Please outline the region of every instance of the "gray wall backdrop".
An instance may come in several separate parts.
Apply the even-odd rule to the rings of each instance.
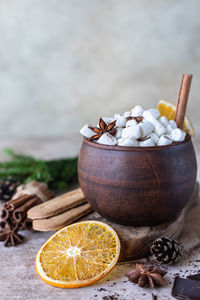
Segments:
[[[194,77],[189,102],[188,112],[198,133],[199,110],[200,68],[200,0],[168,0],[162,1],[148,0],[0,0],[0,137],[22,137],[65,136],[78,132],[82,125],[89,122],[95,124],[99,116],[109,116],[116,112],[123,112],[137,104],[143,105],[147,108],[155,106],[160,98],[166,99],[176,102],[182,73],[193,73]]]

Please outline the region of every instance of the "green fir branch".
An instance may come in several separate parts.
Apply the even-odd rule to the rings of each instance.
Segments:
[[[77,157],[73,158],[69,158],[57,160],[52,160],[48,161],[36,159],[34,157],[16,153],[11,149],[5,149],[5,153],[9,156],[10,160],[7,162],[0,162],[0,180],[5,180],[12,175],[13,180],[19,180],[23,183],[26,183],[32,180],[34,180],[47,183],[50,188],[53,188],[58,190],[62,190],[67,187],[69,183],[73,183],[77,182]]]

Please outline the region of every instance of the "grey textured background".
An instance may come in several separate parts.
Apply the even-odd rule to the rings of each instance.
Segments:
[[[164,1],[148,0],[25,0],[0,0],[0,137],[62,136],[78,132],[82,125],[89,122],[95,124],[99,116],[108,116],[116,112],[123,112],[137,104],[142,104],[147,108],[156,105],[159,99],[163,98],[176,102],[182,73],[194,73],[188,111],[198,133],[199,107],[200,32],[200,0],[168,0]]]

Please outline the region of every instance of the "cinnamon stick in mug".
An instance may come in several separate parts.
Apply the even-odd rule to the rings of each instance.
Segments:
[[[42,219],[51,217],[59,214],[86,202],[86,200],[81,189],[79,188],[77,189],[69,192],[50,200],[43,203],[32,208],[28,211],[28,218],[33,220],[38,219]]]
[[[192,74],[184,74],[182,78],[181,86],[180,89],[179,94],[177,107],[176,112],[175,120],[178,128],[183,129],[185,115],[186,113],[187,104],[189,95],[192,78]]]

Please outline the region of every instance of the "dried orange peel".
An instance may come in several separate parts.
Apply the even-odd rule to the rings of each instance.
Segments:
[[[157,108],[159,111],[161,116],[167,116],[165,117],[169,120],[175,120],[176,110],[176,106],[170,102],[165,100],[160,100],[157,106]],[[192,136],[194,136],[194,130],[191,122],[187,116],[185,116],[183,130]]]
[[[38,253],[35,260],[36,270],[39,276],[47,283],[54,286],[64,288],[76,288],[90,285],[100,280],[110,272],[116,264],[118,260],[120,252],[120,241],[116,232],[109,226],[103,222],[95,221],[85,221],[76,223],[63,228],[50,237],[41,248]]]

